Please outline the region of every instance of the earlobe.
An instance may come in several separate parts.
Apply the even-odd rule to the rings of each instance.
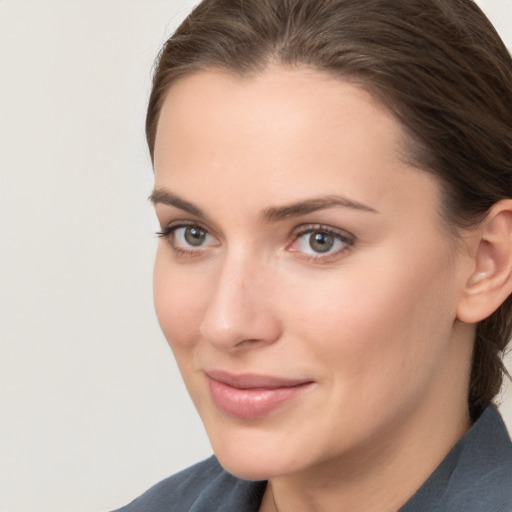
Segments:
[[[512,292],[512,200],[507,199],[497,202],[489,211],[486,217],[472,236],[476,237],[472,271],[466,282],[457,310],[457,319],[467,323],[476,323],[490,316],[506,299]]]

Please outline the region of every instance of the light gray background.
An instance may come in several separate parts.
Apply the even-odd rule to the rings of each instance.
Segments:
[[[0,0],[0,507],[1,512],[79,512],[107,510],[122,505],[160,479],[208,455],[211,451],[153,314],[151,280],[156,224],[147,199],[152,186],[152,172],[143,137],[143,122],[153,60],[164,39],[192,7],[191,0]],[[481,4],[512,48],[512,0],[481,0]],[[507,393],[502,409],[510,428],[512,424],[512,395]]]

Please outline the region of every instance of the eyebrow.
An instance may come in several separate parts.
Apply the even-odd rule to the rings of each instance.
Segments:
[[[152,205],[163,204],[175,207],[191,214],[198,217],[203,218],[205,217],[205,214],[197,207],[190,202],[185,200],[170,192],[166,190],[162,189],[155,189],[149,197],[148,199],[154,204]]]
[[[341,207],[348,208],[365,212],[378,213],[377,210],[357,201],[338,195],[328,195],[299,201],[286,205],[266,208],[263,212],[263,218],[268,222],[277,222],[288,218],[301,216],[321,210],[336,207]],[[206,217],[203,211],[192,203],[164,189],[155,189],[149,197],[149,199],[154,205],[161,204],[175,207],[198,217],[202,218]]]
[[[337,195],[329,195],[300,201],[287,205],[267,208],[264,212],[264,218],[269,222],[275,222],[283,220],[287,218],[305,215],[317,211],[334,207],[343,207],[362,211],[366,212],[377,213],[375,209],[356,201]]]

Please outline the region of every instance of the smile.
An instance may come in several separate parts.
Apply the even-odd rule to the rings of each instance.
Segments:
[[[299,396],[313,385],[313,381],[299,380],[292,380],[259,375],[244,375],[236,376],[220,371],[207,372],[211,396],[216,406],[227,415],[243,419],[255,419],[265,416],[279,407]]]

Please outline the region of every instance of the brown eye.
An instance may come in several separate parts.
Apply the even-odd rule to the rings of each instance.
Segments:
[[[325,253],[331,250],[334,245],[335,239],[333,235],[320,231],[315,231],[310,234],[309,239],[309,244],[312,250],[317,253]]]

